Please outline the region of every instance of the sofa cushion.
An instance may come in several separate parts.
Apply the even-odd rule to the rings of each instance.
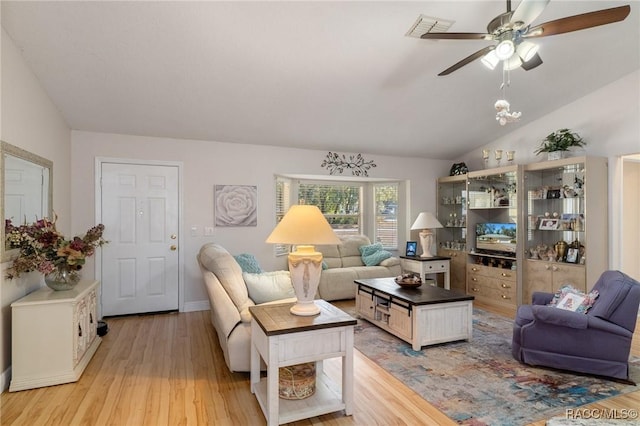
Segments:
[[[338,245],[339,252],[341,257],[360,257],[361,255],[359,250],[361,246],[370,245],[371,243],[368,237],[363,235],[354,235],[352,236],[347,236],[341,237],[342,244]]]
[[[379,264],[384,260],[393,257],[391,253],[383,249],[382,243],[376,243],[374,244],[361,246],[359,249],[364,265],[369,266],[375,266]]]
[[[295,297],[295,293],[292,285],[289,271],[274,271],[255,274],[246,272],[242,274],[247,287],[249,296],[255,304],[259,304],[288,298]]]
[[[257,260],[252,254],[244,253],[243,254],[235,255],[234,258],[240,266],[243,272],[252,273],[256,274],[264,272]]]
[[[379,263],[379,266],[383,266],[388,268],[391,267],[395,266],[400,265],[400,259],[397,257],[391,257],[389,258],[388,258]]]
[[[240,313],[250,302],[247,289],[242,276],[242,269],[230,253],[220,245],[212,243],[203,246],[200,251],[200,261],[203,267],[214,273],[226,291]]]

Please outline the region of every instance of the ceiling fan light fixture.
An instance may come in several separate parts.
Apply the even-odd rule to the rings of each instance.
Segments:
[[[503,40],[496,46],[495,51],[497,56],[500,60],[504,60],[508,59],[512,57],[515,51],[515,46],[512,40],[508,39]]]
[[[497,65],[500,61],[500,60],[496,54],[495,50],[491,50],[491,51],[482,57],[481,61],[488,69],[493,70],[494,70]]]
[[[513,70],[521,66],[523,62],[521,58],[517,55],[513,55],[510,59],[503,61],[503,64],[504,70],[509,71]]]
[[[527,62],[535,56],[539,49],[539,47],[537,44],[527,41],[522,41],[517,48],[517,52],[523,62]]]

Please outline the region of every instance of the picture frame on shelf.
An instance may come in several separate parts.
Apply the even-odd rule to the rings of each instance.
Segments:
[[[557,230],[559,225],[560,220],[556,218],[550,218],[544,217],[540,219],[539,226],[538,230]]]
[[[566,263],[578,263],[578,260],[580,256],[579,251],[579,249],[575,248],[570,248],[567,250],[566,259]]]
[[[562,197],[562,191],[561,189],[557,189],[553,188],[555,189],[548,189],[546,192],[546,199],[558,199]]]
[[[417,246],[417,241],[407,241],[406,246],[406,256],[416,256]]]

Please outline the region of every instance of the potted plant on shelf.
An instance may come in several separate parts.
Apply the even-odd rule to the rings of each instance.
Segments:
[[[38,271],[44,274],[46,285],[55,290],[67,290],[73,288],[79,280],[79,271],[85,263],[86,258],[93,255],[96,249],[107,242],[103,239],[104,225],[100,224],[89,229],[85,235],[81,237],[77,236],[67,240],[56,228],[55,222],[44,218],[30,224],[25,224],[18,226],[13,225],[10,220],[6,220],[6,244],[8,249],[18,249],[18,253],[11,267],[6,270],[6,277],[10,279],[17,278],[23,273],[34,271]]]
[[[570,148],[575,147],[582,147],[586,145],[586,142],[577,133],[565,128],[564,129],[560,129],[546,136],[546,137],[535,152],[536,155],[546,152],[549,160],[554,160],[562,158],[565,152],[569,151]]]

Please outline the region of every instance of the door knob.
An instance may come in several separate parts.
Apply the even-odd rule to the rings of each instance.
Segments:
[[[173,234],[169,237],[174,240],[177,238],[177,235],[175,234]]]
[[[171,251],[173,251],[177,250],[177,246],[175,245],[171,245],[170,248]]]

